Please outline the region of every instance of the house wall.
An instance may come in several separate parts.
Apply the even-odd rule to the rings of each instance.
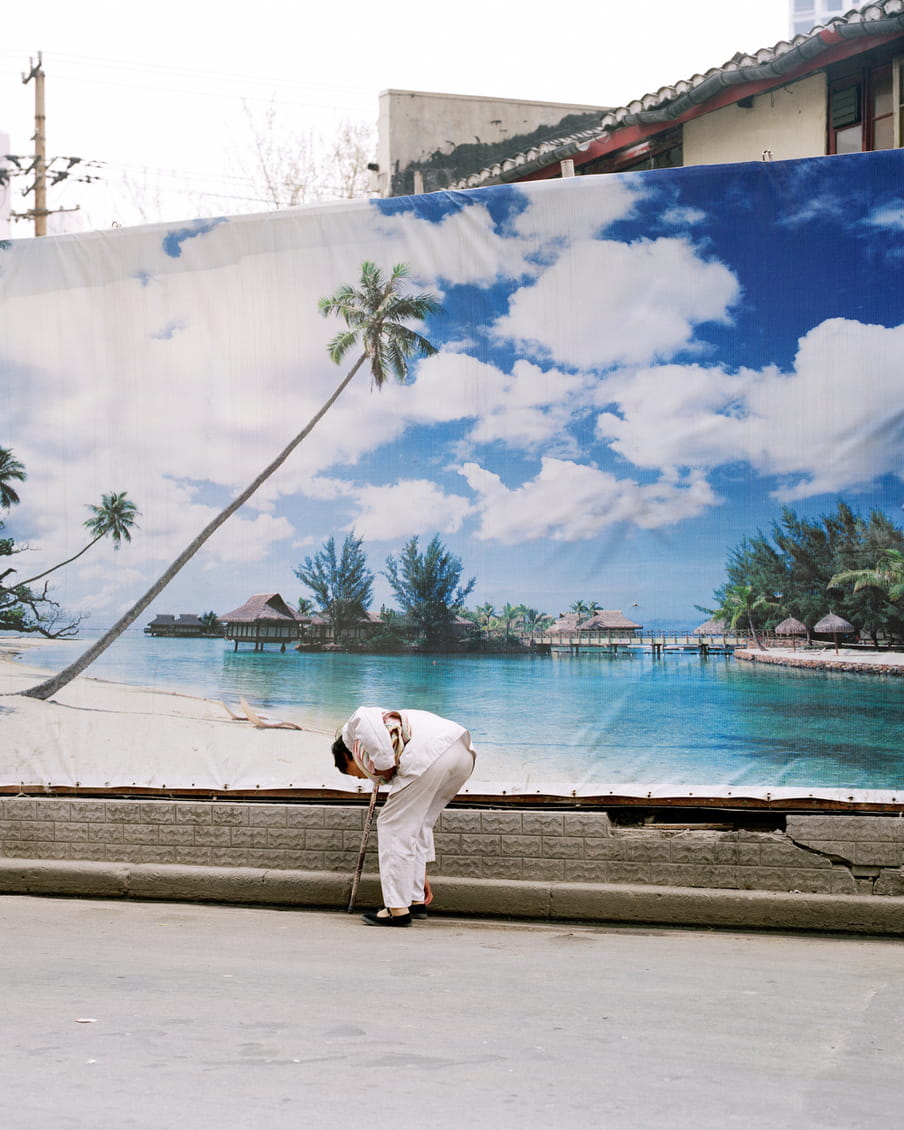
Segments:
[[[683,162],[685,166],[761,161],[766,150],[775,161],[824,155],[826,151],[827,88],[825,73],[818,73],[798,82],[779,87],[753,98],[751,108],[745,109],[735,104],[710,112],[688,122],[683,127]]]
[[[380,94],[378,123],[377,190],[380,197],[393,195],[392,177],[413,163],[425,160],[437,151],[451,155],[459,146],[467,144],[497,144],[509,138],[526,134],[541,126],[554,126],[571,113],[598,112],[601,117],[606,107],[493,98],[414,91],[388,90]]]
[[[790,816],[784,831],[615,828],[604,811],[447,808],[436,828],[437,862],[430,868],[444,910],[550,918],[639,920],[748,925],[778,925],[904,933],[904,821],[896,816]],[[39,798],[11,797],[0,800],[0,891],[251,901],[276,904],[344,906],[359,851],[365,815],[364,805]],[[374,834],[366,860],[363,899],[378,899]]]

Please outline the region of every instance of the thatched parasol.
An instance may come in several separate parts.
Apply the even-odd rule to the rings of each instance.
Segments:
[[[806,625],[793,617],[789,617],[776,626],[774,630],[776,635],[785,636],[790,636],[792,639],[792,646],[796,651],[796,636],[806,636],[808,632]]]
[[[814,625],[814,632],[822,634],[830,634],[833,636],[836,655],[838,652],[838,636],[847,634],[856,631],[853,625],[834,613],[830,613],[824,617]]]
[[[693,630],[692,634],[696,636],[723,636],[727,634],[726,622],[712,618],[706,621]]]

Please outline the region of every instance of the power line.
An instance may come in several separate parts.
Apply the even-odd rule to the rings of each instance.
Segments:
[[[238,98],[247,101],[273,103],[277,105],[319,109],[358,109],[358,104],[350,101],[343,107],[336,100],[337,93],[349,95],[375,97],[373,91],[362,87],[334,86],[324,84],[300,83],[292,79],[287,80],[210,71],[200,71],[143,63],[136,63],[54,53],[52,59],[55,65],[68,62],[89,65],[95,69],[120,70],[126,73],[127,78],[104,78],[82,72],[70,72],[64,67],[55,71],[60,78],[91,85],[125,87],[138,90],[147,90],[158,94],[163,90],[176,94],[189,94],[221,99],[225,97]],[[219,80],[239,88],[236,93],[225,94],[221,91],[195,86],[162,87],[159,83],[134,81],[135,71],[144,71],[150,74],[194,80]],[[265,85],[274,90],[285,88],[322,92],[329,105],[308,99],[246,94],[248,83]],[[11,56],[6,52],[0,52],[0,59]]]

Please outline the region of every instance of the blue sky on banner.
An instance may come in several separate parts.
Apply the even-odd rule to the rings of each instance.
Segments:
[[[556,614],[580,597],[622,610],[642,622],[699,622],[732,546],[792,506],[805,515],[827,512],[840,497],[864,512],[877,505],[899,521],[904,500],[899,361],[904,346],[904,296],[898,283],[904,239],[900,151],[797,162],[684,169],[318,207],[292,212],[20,242],[5,254],[0,285],[6,424],[0,443],[11,446],[30,472],[8,528],[32,546],[28,566],[50,563],[79,548],[84,505],[109,490],[128,490],[144,514],[132,546],[97,549],[61,575],[54,592],[67,608],[90,610],[92,627],[107,623],[308,418],[339,379],[324,347],[339,326],[317,316],[317,298],[356,278],[362,260],[410,263],[412,287],[439,293],[444,309],[423,328],[440,353],[417,364],[414,383],[377,392],[361,377],[271,483],[211,541],[150,611],[228,611],[254,592],[279,590],[291,602],[304,592],[291,570],[330,535],[362,535],[375,572],[413,535],[439,535],[478,580],[470,604],[520,602]],[[375,607],[392,597],[379,576]]]

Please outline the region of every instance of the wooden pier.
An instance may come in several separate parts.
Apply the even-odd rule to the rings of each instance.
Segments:
[[[749,636],[733,633],[721,635],[696,636],[691,633],[681,634],[645,633],[634,635],[603,632],[581,632],[567,633],[536,632],[522,638],[524,643],[539,650],[577,655],[583,652],[606,652],[613,654],[632,652],[648,653],[657,658],[668,652],[695,652],[702,656],[713,654],[732,654],[736,648],[747,646],[750,642]]]

